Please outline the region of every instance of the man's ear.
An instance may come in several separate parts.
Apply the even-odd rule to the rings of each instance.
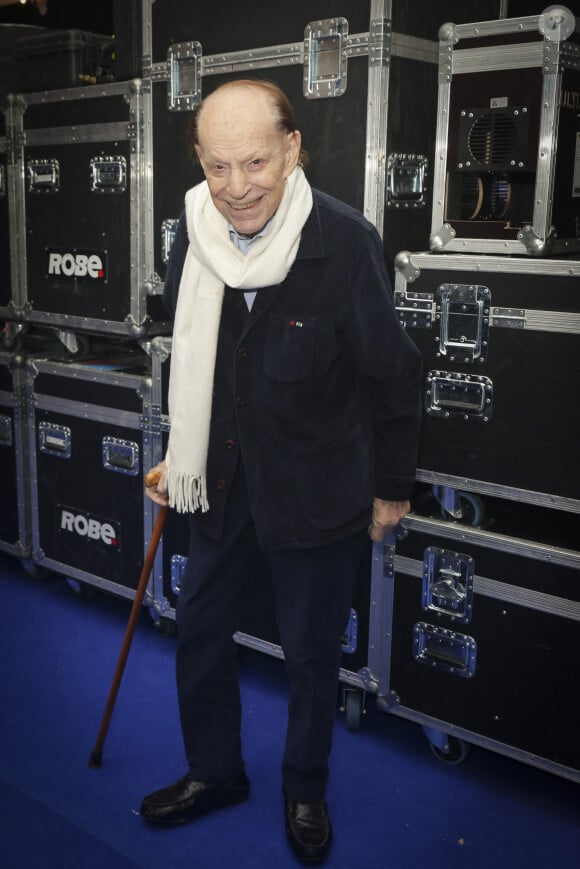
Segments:
[[[288,177],[297,165],[299,161],[301,146],[301,133],[297,130],[287,133],[286,167],[285,177]]]

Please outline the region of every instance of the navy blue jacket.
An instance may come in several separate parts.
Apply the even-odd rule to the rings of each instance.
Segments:
[[[303,230],[296,260],[283,284],[260,289],[249,313],[242,292],[226,287],[218,343],[207,471],[209,512],[196,514],[196,520],[214,540],[221,537],[226,499],[240,454],[243,459],[256,534],[264,551],[314,547],[338,540],[368,525],[373,497],[389,500],[408,499],[414,483],[420,416],[421,355],[397,321],[380,236],[360,212],[314,189],[314,206]],[[174,313],[188,240],[183,214],[171,250],[165,286],[165,299],[170,314]]]

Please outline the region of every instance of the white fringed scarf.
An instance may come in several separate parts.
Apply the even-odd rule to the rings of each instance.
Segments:
[[[256,240],[245,255],[231,241],[227,221],[213,204],[206,181],[187,191],[185,207],[189,243],[180,284],[174,325],[170,371],[169,396],[170,433],[166,459],[169,504],[179,512],[205,511],[209,509],[206,481],[206,467],[211,415],[214,373],[220,318],[225,285],[242,290],[251,290],[282,283],[296,258],[302,230],[312,208],[312,192],[301,168],[297,167],[288,178],[282,200],[270,224],[267,235]]]

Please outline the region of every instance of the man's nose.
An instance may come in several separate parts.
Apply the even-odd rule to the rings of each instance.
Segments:
[[[246,173],[243,168],[232,168],[230,171],[228,187],[231,195],[237,199],[242,199],[248,190],[250,185]]]

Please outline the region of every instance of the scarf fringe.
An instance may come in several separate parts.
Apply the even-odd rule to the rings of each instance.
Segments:
[[[205,476],[194,476],[170,467],[167,479],[169,505],[179,513],[192,513],[201,508],[201,512],[207,512],[209,508]]]

